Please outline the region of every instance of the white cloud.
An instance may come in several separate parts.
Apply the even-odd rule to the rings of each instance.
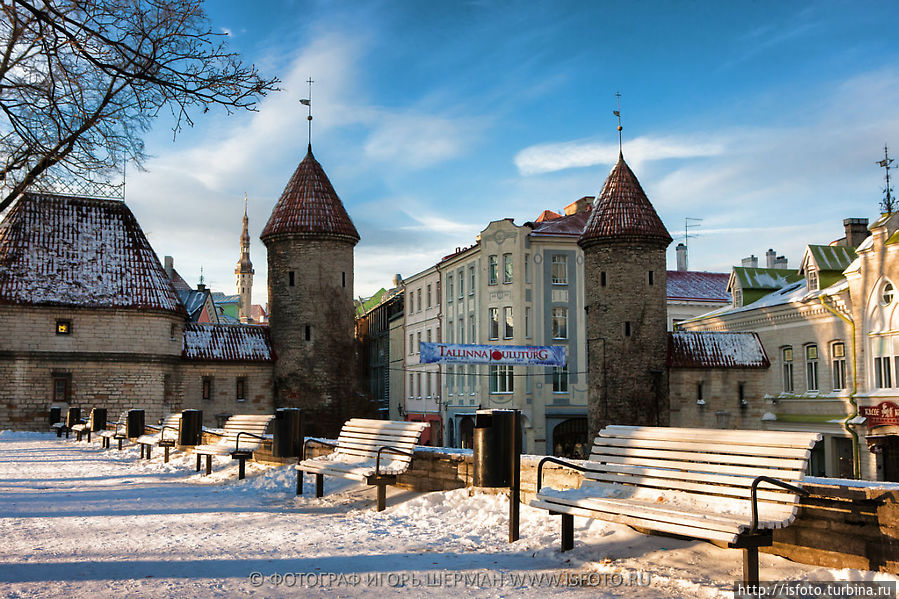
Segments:
[[[585,167],[600,164],[612,164],[617,160],[618,150],[617,144],[612,144],[584,141],[572,141],[568,142],[539,144],[520,150],[513,159],[521,175],[532,175],[552,172],[570,168]],[[723,144],[712,141],[701,141],[689,139],[640,137],[627,142],[626,151],[628,162],[634,166],[645,161],[718,155],[724,151]]]

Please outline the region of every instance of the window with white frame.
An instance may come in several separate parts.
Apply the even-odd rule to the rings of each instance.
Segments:
[[[452,320],[447,320],[446,333],[446,343],[454,343],[454,328]]]
[[[422,334],[420,330],[416,335],[416,342],[417,340],[416,347],[416,353],[420,353],[420,347],[422,338]]]
[[[816,391],[819,389],[818,384],[818,348],[816,344],[813,344],[805,346],[806,368],[806,386],[808,391]]]
[[[782,349],[783,369],[782,368],[783,382],[783,391],[788,393],[793,392],[793,351],[792,347],[787,347]]]
[[[457,271],[458,287],[458,299],[462,299],[464,295],[464,269],[460,269]]]
[[[814,291],[819,289],[818,271],[810,267],[807,272],[807,285],[809,291]]]
[[[843,342],[834,342],[831,346],[833,390],[843,390],[847,388],[845,345]]]
[[[409,355],[413,355],[414,353],[414,334],[410,332],[409,337],[409,347],[408,351]]]
[[[429,372],[424,373],[425,385],[425,391],[424,395],[427,399],[431,399],[431,373]]]
[[[460,317],[458,321],[458,343],[465,343],[465,325],[464,318]]]
[[[552,255],[552,285],[568,285],[568,255]]]
[[[508,306],[504,308],[504,333],[503,335],[504,339],[511,339],[513,336],[513,318],[512,307]]]
[[[417,390],[418,394],[417,396],[420,400],[422,397],[422,372],[418,372],[417,375]]]
[[[531,324],[532,316],[532,309],[528,305],[525,309],[525,338],[532,338],[532,322]]]
[[[524,254],[524,276],[526,285],[531,283],[531,275],[530,258],[530,254]]]
[[[449,274],[451,275],[447,275],[447,281],[446,285],[447,289],[447,303],[451,303],[453,301],[454,287],[453,275]]]
[[[512,366],[508,365],[489,365],[490,394],[512,393],[514,390],[514,379]]]
[[[427,329],[426,335],[427,341],[428,343],[432,342],[432,329]]]
[[[488,285],[496,285],[498,281],[498,260],[496,255],[489,255],[488,258]]]
[[[553,339],[568,339],[568,308],[564,307],[554,307],[551,312],[552,318],[552,335]]]
[[[448,364],[446,371],[446,375],[447,395],[452,396],[454,393],[454,385],[455,381],[454,372],[454,366]]]
[[[469,295],[473,295],[475,291],[476,281],[476,271],[474,265],[470,265],[468,268],[469,274],[469,292],[468,290]]]
[[[469,323],[470,327],[469,336],[469,343],[477,343],[475,313],[470,311],[469,316]]]
[[[417,292],[417,311],[421,312],[422,308],[422,289],[418,287]]]
[[[875,388],[890,388],[893,386],[892,365],[892,356],[896,356],[897,367],[899,367],[899,352],[895,351],[897,347],[890,347],[899,345],[899,337],[892,338],[879,336],[872,339],[872,346],[874,378],[874,384]]]
[[[429,310],[432,306],[432,286],[428,283],[426,290],[427,294],[426,301],[426,306]]]
[[[414,396],[414,373],[410,373],[409,375],[408,390],[408,396],[411,400]]]
[[[503,255],[503,283],[508,284],[512,283],[513,279],[513,272],[512,253],[507,253]]]
[[[495,340],[499,338],[499,317],[498,308],[488,308],[488,319],[489,333],[488,338],[491,340]]]
[[[553,367],[552,375],[553,385],[553,393],[568,393],[568,365],[559,367]]]

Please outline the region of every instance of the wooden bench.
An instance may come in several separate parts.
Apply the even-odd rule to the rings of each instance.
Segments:
[[[297,466],[297,495],[302,494],[302,480],[303,472],[315,473],[316,477],[316,497],[323,497],[323,476],[327,475],[356,480],[377,486],[377,511],[383,511],[386,506],[386,485],[395,484],[397,476],[407,471],[412,461],[414,449],[428,423],[356,419],[351,419],[344,424],[336,444],[314,439],[308,439],[304,445],[304,455],[308,443],[319,443],[336,449],[330,454],[302,461]],[[388,457],[385,464],[381,457]]]
[[[75,433],[77,441],[81,441],[83,435],[87,434],[87,442],[91,442],[91,436],[93,431],[100,432],[106,428],[106,418],[107,412],[105,408],[92,408],[90,415],[87,421],[83,421],[70,427],[71,431]]]
[[[245,465],[246,459],[252,456],[254,450],[258,449],[265,442],[271,442],[272,436],[267,434],[270,424],[274,419],[274,415],[235,415],[228,418],[224,426],[224,432],[220,434],[207,431],[207,434],[216,434],[222,438],[215,443],[196,446],[194,450],[197,457],[196,471],[200,471],[201,463],[201,456],[206,455],[206,475],[212,474],[211,459],[213,455],[231,455],[232,459],[239,459],[239,471],[238,480],[245,479]]]
[[[136,439],[136,443],[141,446],[141,459],[145,454],[148,461],[151,457],[151,450],[153,446],[158,446],[164,448],[164,462],[168,464],[170,449],[176,445],[180,429],[181,413],[167,415],[158,426],[149,425],[146,427],[156,432],[142,435]]]
[[[118,449],[121,450],[123,442],[127,437],[127,419],[129,410],[125,410],[120,415],[117,421],[108,424],[113,427],[100,432],[101,442],[103,449],[110,449],[110,440],[115,438],[118,442]]]
[[[536,498],[529,504],[561,515],[562,552],[573,548],[573,516],[601,519],[625,524],[640,530],[669,534],[709,541],[730,547],[744,549],[743,575],[746,583],[758,582],[758,547],[772,545],[772,529],[788,526],[796,516],[798,495],[808,493],[797,486],[803,479],[812,447],[822,436],[818,433],[619,426],[607,426],[596,439],[589,459],[586,463],[572,463],[553,457],[543,458],[538,465]],[[542,487],[542,467],[548,461],[584,472],[581,488],[561,491]]]

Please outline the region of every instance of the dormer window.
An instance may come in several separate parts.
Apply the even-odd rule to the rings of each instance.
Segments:
[[[742,289],[736,287],[733,291],[733,306],[736,308],[742,307],[743,304]]]
[[[816,270],[810,268],[807,272],[807,283],[809,291],[814,291],[819,289],[818,274]]]

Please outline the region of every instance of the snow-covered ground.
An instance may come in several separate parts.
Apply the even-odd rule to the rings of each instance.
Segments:
[[[325,497],[294,496],[295,472],[292,467],[269,467],[248,463],[248,479],[236,481],[237,466],[228,458],[215,458],[212,476],[194,473],[195,459],[176,453],[167,465],[158,449],[151,461],[138,460],[138,448],[102,450],[99,444],[60,439],[50,434],[0,431],[0,595],[7,597],[173,597],[392,596],[535,597],[732,597],[731,583],[741,577],[741,553],[704,543],[643,535],[621,525],[575,519],[575,550],[562,554],[559,550],[559,521],[542,510],[521,507],[521,540],[507,543],[508,498],[499,494],[469,494],[468,490],[421,494],[390,488],[387,511],[374,512],[374,489],[346,481],[326,478]],[[762,554],[762,580],[892,580],[896,578],[869,572],[821,569]],[[312,476],[306,477],[307,494],[313,489]]]

